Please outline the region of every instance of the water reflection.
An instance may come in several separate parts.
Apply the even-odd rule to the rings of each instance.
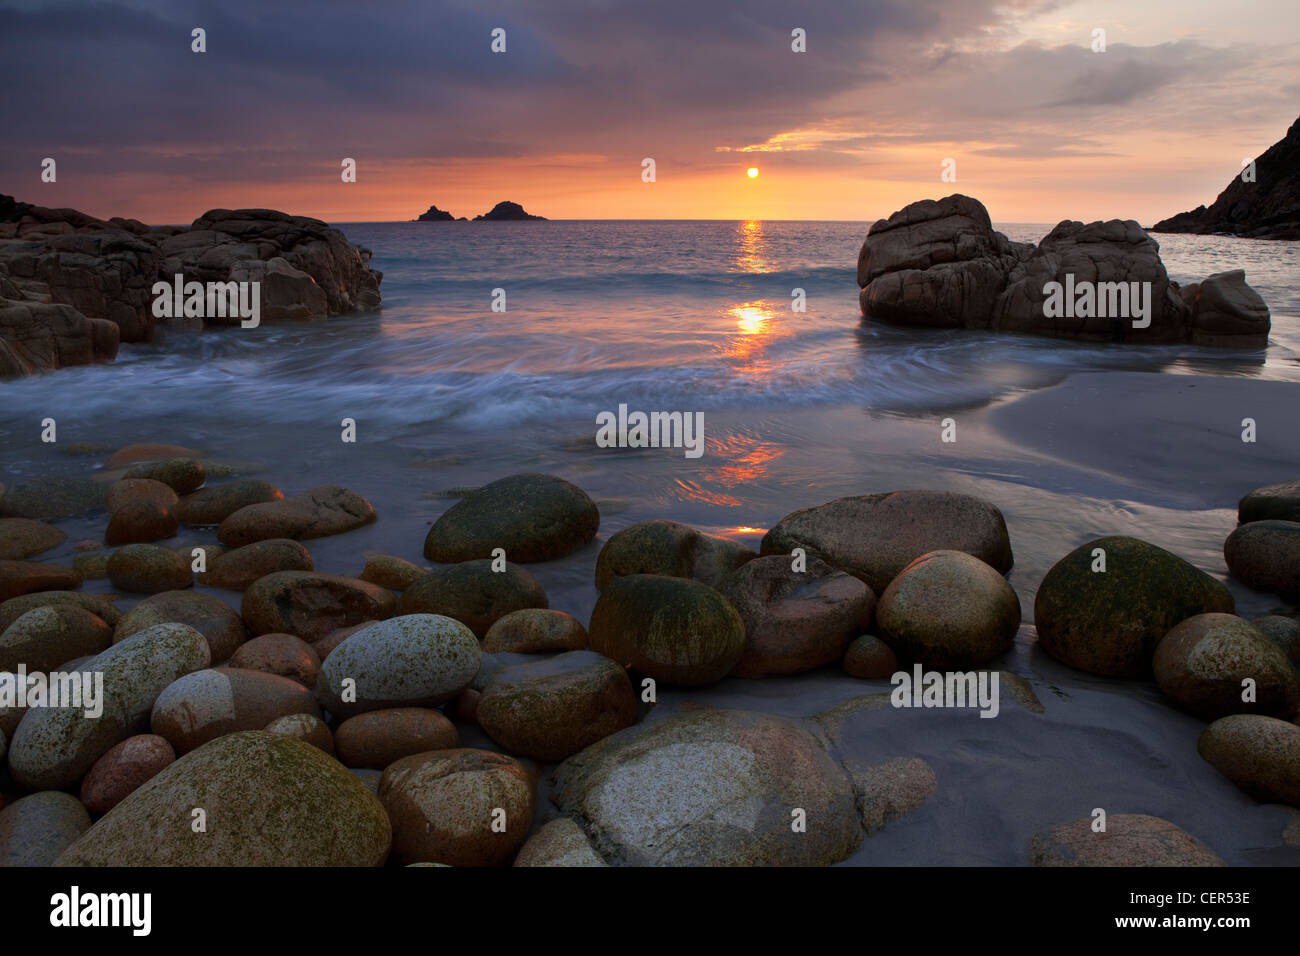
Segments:
[[[770,264],[763,256],[763,226],[761,221],[751,220],[739,224],[739,254],[737,258],[737,264],[741,271],[759,275],[771,271]]]

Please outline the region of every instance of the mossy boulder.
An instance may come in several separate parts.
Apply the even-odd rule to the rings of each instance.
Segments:
[[[28,672],[46,672],[77,658],[102,652],[111,644],[113,630],[101,618],[79,607],[65,604],[36,608],[24,614],[0,634],[0,671],[15,671],[20,663],[25,665]]]
[[[469,492],[438,519],[429,530],[424,545],[424,557],[439,563],[453,563],[492,557],[494,548],[504,548],[507,561],[530,563],[556,559],[579,549],[594,537],[599,527],[599,510],[583,489],[555,476],[543,474],[522,474],[505,477]]]
[[[338,762],[302,740],[258,730],[224,735],[178,759],[128,796],[65,851],[55,863],[60,866],[376,866],[384,864],[391,844],[391,827],[382,806],[366,786]],[[197,834],[192,827],[195,808],[204,810],[208,830]]]
[[[402,614],[439,614],[454,618],[467,626],[481,639],[498,620],[512,612],[528,608],[547,608],[549,604],[544,588],[530,573],[518,565],[506,563],[503,570],[494,570],[494,560],[481,559],[467,561],[434,570],[425,574],[407,588],[399,602]]]
[[[1300,601],[1300,521],[1258,520],[1240,526],[1229,535],[1224,546],[1225,560],[1233,576],[1255,590],[1275,593],[1291,601]]]
[[[691,579],[657,575],[629,575],[613,579],[600,596],[593,611],[589,631],[591,649],[656,680],[678,685],[702,685],[716,682],[728,674],[741,658],[745,643],[745,624],[739,613],[719,592]]]
[[[253,634],[290,633],[312,643],[334,630],[369,620],[384,620],[394,613],[397,601],[392,592],[373,584],[344,576],[302,571],[280,571],[261,577],[244,591],[241,606],[241,615]]]
[[[633,574],[653,574],[694,579],[716,588],[726,576],[757,555],[747,546],[723,537],[708,535],[686,525],[667,520],[650,520],[631,525],[613,534],[603,546],[597,558],[595,582],[598,589],[603,590],[613,578]]]
[[[1148,677],[1156,645],[1174,626],[1194,615],[1212,612],[1233,613],[1235,602],[1224,584],[1166,550],[1132,537],[1112,536],[1088,542],[1066,555],[1049,570],[1037,591],[1034,612],[1040,646],[1057,659],[1080,670],[1105,676]]]
[[[1237,714],[1220,718],[1209,725],[1201,734],[1197,747],[1200,756],[1245,792],[1264,803],[1281,803],[1300,808],[1300,726],[1277,718],[1251,714]]]
[[[208,642],[211,660],[216,663],[224,662],[247,640],[247,632],[243,620],[233,608],[213,596],[187,589],[167,591],[152,595],[139,602],[122,616],[114,630],[113,641],[118,642],[140,631],[161,623],[185,623],[201,633]]]

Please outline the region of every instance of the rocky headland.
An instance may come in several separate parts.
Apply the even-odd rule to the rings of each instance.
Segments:
[[[1038,244],[1015,242],[993,229],[986,209],[978,200],[957,193],[939,200],[921,200],[872,225],[861,248],[857,273],[863,319],[904,325],[1008,331],[1086,340],[1140,343],[1177,343],[1259,349],[1267,345],[1271,313],[1261,297],[1245,281],[1244,270],[1225,271],[1183,287],[1169,279],[1156,243],[1136,221],[1061,222]],[[1111,283],[1144,295],[1148,313],[1139,323],[1130,310],[1049,308],[1047,287],[1054,282],[1066,290]]]
[[[1169,233],[1215,234],[1261,239],[1300,240],[1300,118],[1288,130],[1284,138],[1276,143],[1254,161],[1254,170],[1238,173],[1209,207],[1202,205],[1193,210],[1177,214],[1155,224],[1151,231]]]
[[[341,232],[318,220],[265,209],[209,210],[187,227],[146,225],[134,219],[101,220],[72,209],[49,209],[0,196],[0,379],[114,359],[120,343],[149,341],[155,329],[152,288],[157,281],[172,282],[178,273],[187,282],[260,282],[262,321],[301,321],[379,308],[381,273],[370,268],[371,251],[350,244]],[[239,324],[239,317],[164,319],[171,323]]]

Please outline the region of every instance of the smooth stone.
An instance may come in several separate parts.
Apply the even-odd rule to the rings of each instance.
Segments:
[[[161,461],[137,464],[128,469],[124,477],[128,479],[148,479],[157,481],[169,487],[177,494],[186,494],[194,491],[203,485],[205,478],[204,466],[192,457],[177,457]]]
[[[1294,522],[1300,522],[1300,479],[1261,487],[1251,491],[1240,500],[1238,508],[1238,521],[1243,524],[1264,520],[1278,520]]]
[[[1300,601],[1300,521],[1258,520],[1238,527],[1227,538],[1224,547],[1225,560],[1232,575],[1254,590],[1276,593],[1293,602]]]
[[[1249,622],[1232,614],[1208,613],[1188,618],[1173,628],[1157,646],[1153,659],[1154,678],[1159,688],[1181,708],[1207,721],[1237,713],[1254,713],[1286,718],[1300,710],[1300,681],[1287,655]],[[1243,701],[1245,679],[1255,681],[1255,701]]]
[[[35,592],[74,589],[81,586],[83,577],[74,569],[53,564],[24,561],[0,560],[0,602]]]
[[[951,492],[914,490],[843,498],[787,515],[763,537],[761,554],[791,554],[794,548],[803,548],[809,557],[819,557],[832,566],[861,578],[879,596],[901,570],[921,555],[941,549],[968,552],[1004,574],[1012,568],[1013,558],[1005,521],[999,509],[982,499]]]
[[[365,566],[358,578],[397,591],[404,591],[419,579],[429,572],[426,569],[406,560],[390,555],[370,552],[365,555]]]
[[[319,717],[305,713],[298,713],[279,717],[267,724],[265,728],[267,732],[295,738],[311,745],[332,756],[335,754],[334,737],[327,724]]]
[[[73,557],[72,564],[73,568],[82,576],[83,580],[99,580],[106,579],[108,575],[107,564],[110,554],[101,552],[92,554],[79,554]]]
[[[332,758],[300,740],[263,731],[243,731],[218,738],[181,757],[126,798],[63,853],[56,866],[380,866],[386,861],[391,843],[391,827],[381,804],[364,784]],[[201,840],[191,829],[193,808],[204,808],[209,826]]]
[[[491,558],[495,548],[504,548],[507,561],[528,563],[552,560],[568,555],[594,538],[599,526],[599,512],[595,504],[582,489],[556,476],[541,474],[510,475],[469,492],[433,523],[424,542],[424,557],[439,564]]]
[[[145,501],[154,503],[166,511],[174,509],[179,500],[174,490],[162,482],[145,478],[123,478],[109,486],[106,493],[106,509],[111,514],[132,501]]]
[[[82,708],[31,708],[25,712],[10,744],[9,767],[14,780],[27,789],[59,789],[75,785],[104,753],[123,739],[146,730],[155,700],[168,685],[183,675],[209,666],[209,646],[201,634],[184,624],[168,623],[148,628],[98,654],[83,665],[83,670],[103,674],[102,715],[87,718]]]
[[[19,664],[24,663],[28,672],[48,672],[73,659],[105,650],[111,642],[113,631],[103,620],[90,612],[72,605],[52,605],[31,610],[20,617],[0,634],[0,671],[16,672]]]
[[[151,717],[151,732],[167,739],[179,754],[184,754],[218,737],[243,730],[260,730],[276,718],[301,712],[320,718],[321,712],[315,699],[307,689],[295,681],[276,675],[229,667],[202,670],[180,677],[162,691],[155,702]]]
[[[321,705],[341,719],[364,712],[399,707],[433,707],[452,699],[474,679],[479,669],[481,653],[477,639],[465,625],[448,617],[428,614],[409,614],[378,622],[354,633],[333,650],[323,662],[315,690]],[[355,700],[343,700],[343,680],[355,681]]]
[[[318,487],[291,498],[249,505],[234,512],[223,520],[218,530],[218,540],[229,547],[241,547],[257,541],[273,538],[309,539],[342,533],[365,525],[376,520],[374,509],[365,498],[345,488],[330,485]]]
[[[877,597],[864,582],[815,558],[808,559],[805,570],[793,571],[791,557],[772,555],[749,560],[725,578],[716,588],[738,611],[744,623],[746,636],[742,654],[731,676],[748,678],[801,673],[841,660],[850,642],[873,624]]]
[[[115,626],[122,614],[113,603],[115,595],[82,593],[75,591],[59,590],[38,592],[10,599],[0,603],[0,631],[6,629],[20,616],[33,608],[61,604],[71,604],[89,611],[98,616],[111,626]]]
[[[396,599],[391,592],[372,584],[343,576],[300,571],[282,571],[263,576],[244,591],[240,613],[255,636],[270,633],[291,633],[311,643],[337,629],[368,620],[384,620],[395,612]]]
[[[698,686],[717,682],[730,673],[742,656],[745,640],[745,623],[734,607],[714,589],[690,579],[656,575],[630,575],[613,579],[597,600],[589,627],[590,648],[649,677],[670,684]]]
[[[586,649],[588,645],[587,629],[576,618],[562,611],[543,608],[525,608],[505,615],[496,620],[487,631],[483,641],[484,653],[547,653]]]
[[[231,667],[268,673],[291,679],[309,688],[314,686],[318,677],[321,663],[320,658],[310,644],[290,634],[267,634],[254,638],[240,646],[230,657],[229,663]]]
[[[111,748],[97,760],[81,783],[81,801],[92,814],[99,816],[107,813],[135,790],[175,761],[177,755],[170,743],[163,737],[152,734],[142,734],[127,738]]]
[[[1202,732],[1197,745],[1198,753],[1225,777],[1248,794],[1264,803],[1280,803],[1300,808],[1300,727],[1291,722],[1257,714],[1235,714],[1215,720]]]
[[[879,637],[903,660],[942,670],[963,670],[982,665],[1011,650],[1020,624],[1021,610],[1018,597],[1004,577],[984,561],[961,551],[935,551],[917,558],[895,577],[880,599],[877,615]]]
[[[366,620],[356,624],[337,629],[320,638],[310,645],[323,663],[326,657],[344,641],[353,634],[377,622],[373,620]]]
[[[143,542],[153,542],[174,537],[178,526],[175,516],[166,508],[152,500],[136,498],[125,502],[110,514],[109,522],[104,538],[105,543],[111,546]]]
[[[616,577],[634,574],[655,574],[693,579],[716,588],[732,572],[758,555],[745,545],[723,537],[704,534],[689,526],[672,521],[657,519],[634,524],[612,534],[599,553],[596,566],[596,587],[601,591]]]
[[[179,523],[189,526],[219,525],[232,514],[244,507],[283,500],[284,496],[280,490],[268,482],[256,479],[239,479],[216,485],[210,485],[183,497],[174,510]]]
[[[66,539],[66,533],[44,522],[28,518],[14,517],[0,518],[0,559],[9,560],[22,560],[33,557],[58,545]]]
[[[1108,676],[1141,677],[1151,674],[1151,659],[1160,640],[1181,621],[1204,612],[1234,612],[1234,599],[1224,584],[1166,550],[1132,537],[1110,536],[1083,544],[1056,563],[1042,580],[1035,599],[1034,616],[1040,646],[1058,660],[1081,671]],[[1105,552],[1105,571],[1092,571],[1096,548]]]
[[[203,635],[209,646],[211,662],[220,663],[230,658],[248,637],[243,621],[233,608],[213,596],[191,590],[171,590],[155,594],[142,600],[123,615],[114,631],[114,642],[118,642],[135,633],[161,623],[175,622],[187,624]]]
[[[1105,832],[1093,832],[1093,817],[1084,817],[1034,835],[1030,844],[1030,863],[1038,867],[1206,867],[1226,865],[1222,859],[1197,839],[1171,822],[1152,816],[1137,814],[1109,814]]]
[[[914,758],[896,758],[877,765],[850,768],[858,798],[863,829],[869,835],[882,829],[889,823],[918,809],[934,794],[937,788],[937,778],[932,768],[924,759]]]
[[[567,817],[559,817],[543,825],[521,847],[513,863],[515,867],[603,867],[609,865],[596,854],[584,832],[573,820]]]
[[[201,583],[213,587],[243,591],[261,578],[280,571],[314,571],[314,562],[307,548],[297,541],[286,538],[272,538],[223,552],[210,561],[206,573],[200,576]]]
[[[466,561],[426,573],[403,593],[400,603],[401,614],[439,614],[454,618],[465,624],[480,638],[484,637],[491,626],[506,614],[525,608],[548,608],[548,599],[543,588],[530,573],[517,565],[507,563],[503,571],[492,571],[493,560],[485,559]]]
[[[842,664],[843,669],[848,675],[862,679],[883,679],[891,677],[899,668],[897,657],[892,649],[877,637],[870,635],[861,635],[851,642],[845,654]]]
[[[86,809],[75,796],[55,790],[45,790],[19,799],[0,810],[0,867],[48,867],[69,846],[90,827],[91,821]]]
[[[109,558],[107,564],[108,577],[113,586],[128,592],[150,594],[192,587],[192,574],[190,564],[173,551],[160,545],[145,543],[134,543],[118,548]]]
[[[452,749],[419,754],[396,761],[383,772],[378,793],[393,825],[393,856],[398,863],[435,862],[455,866],[497,866],[510,860],[530,832],[534,809],[535,779],[519,762],[505,755],[474,749]],[[496,809],[504,810],[504,830],[498,832],[493,826]]]
[[[864,838],[852,779],[811,732],[810,723],[765,713],[709,709],[694,711],[622,731],[565,760],[554,772],[551,797],[561,812],[575,819],[587,833],[597,854],[612,864],[640,866],[815,866],[838,862],[856,850]],[[793,831],[792,808],[806,811],[807,832]]]
[[[342,722],[334,735],[337,758],[348,767],[382,770],[401,758],[431,751],[453,749],[459,745],[458,733],[453,723],[438,710],[419,707],[402,707],[359,714]]]
[[[625,670],[613,661],[586,649],[559,654],[555,657],[501,669],[483,691],[474,711],[479,726],[497,743],[512,753],[548,762],[559,761],[636,722],[638,699]]]

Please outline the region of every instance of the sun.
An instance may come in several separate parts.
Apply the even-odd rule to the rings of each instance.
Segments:
[[[747,171],[748,177],[752,179],[758,177],[759,172],[757,167],[750,167]]]

